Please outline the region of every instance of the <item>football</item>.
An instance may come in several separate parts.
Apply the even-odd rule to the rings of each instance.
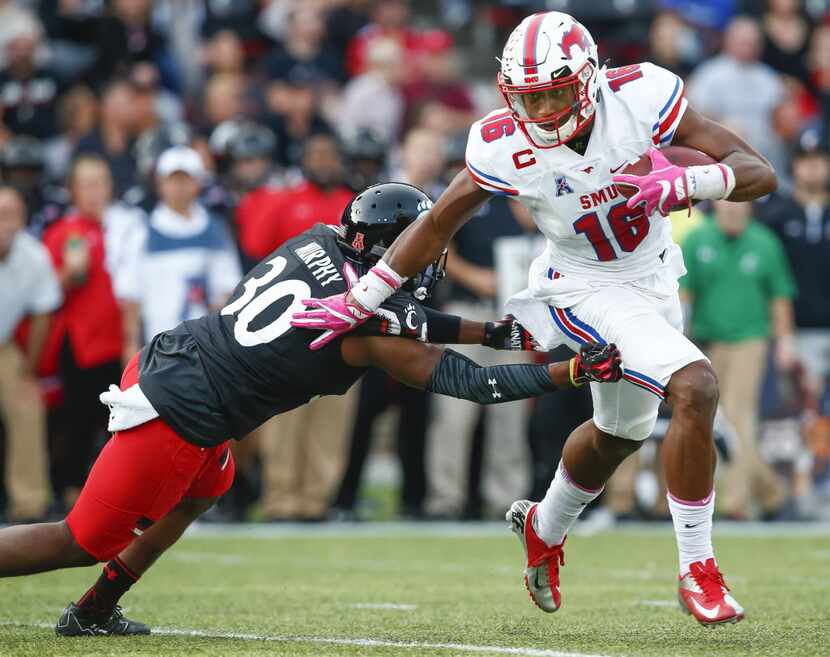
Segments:
[[[708,155],[695,149],[683,146],[669,146],[659,149],[671,163],[680,166],[688,166],[714,164],[716,161]],[[651,170],[651,162],[647,154],[643,154],[640,158],[624,167],[619,173],[638,176],[647,175]],[[631,185],[615,183],[621,194],[627,198],[636,194],[637,189]]]

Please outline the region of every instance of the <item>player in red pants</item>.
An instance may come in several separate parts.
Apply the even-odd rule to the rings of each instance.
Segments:
[[[210,448],[197,446],[182,439],[159,417],[127,431],[117,432],[102,450],[77,501],[65,522],[77,545],[99,562],[106,561],[114,554],[118,555],[108,562],[99,580],[78,602],[67,607],[58,623],[57,633],[69,633],[83,629],[81,609],[104,622],[94,624],[106,633],[149,634],[147,625],[124,618],[117,606],[118,600],[199,515],[211,507],[232,486],[235,468],[228,440]],[[138,382],[138,354],[125,367],[120,388],[125,391]],[[145,480],[148,470],[158,473],[153,481]]]
[[[286,243],[257,266],[242,280],[225,309],[157,335],[126,367],[119,390],[113,386],[101,399],[110,405],[110,429],[116,432],[102,451],[75,506],[64,521],[0,529],[0,578],[107,562],[100,579],[82,598],[67,607],[55,628],[59,635],[148,634],[147,626],[123,617],[117,604],[121,596],[183,532],[189,524],[230,487],[235,469],[227,439],[246,435],[270,417],[296,407],[321,394],[342,394],[371,366],[378,367],[408,385],[485,404],[506,402],[589,381],[617,381],[622,376],[619,353],[613,345],[587,346],[572,361],[552,364],[482,367],[452,351],[433,347],[423,342],[484,344],[495,348],[528,349],[531,339],[517,322],[477,323],[429,311],[419,304],[442,274],[442,263],[438,260],[412,281],[411,292],[394,295],[365,329],[314,351],[308,348],[317,333],[291,327],[291,313],[300,312],[308,297],[345,290],[383,255],[384,249],[431,204],[427,196],[412,186],[387,182],[364,191],[345,210],[340,232],[321,224]],[[312,322],[318,310],[304,316]]]

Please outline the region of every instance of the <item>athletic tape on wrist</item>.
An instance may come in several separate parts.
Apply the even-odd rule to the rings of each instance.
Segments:
[[[710,199],[715,200],[727,198],[733,192],[736,183],[734,172],[731,167],[722,163],[717,163],[713,165],[703,165],[686,167],[686,178],[689,196],[698,200]]]
[[[369,312],[375,312],[385,300],[401,287],[405,279],[402,278],[384,262],[381,260],[364,275],[358,281],[351,291],[353,298]]]
[[[373,272],[381,278],[396,291],[402,286],[406,278],[401,276],[384,261],[380,260],[369,272]]]

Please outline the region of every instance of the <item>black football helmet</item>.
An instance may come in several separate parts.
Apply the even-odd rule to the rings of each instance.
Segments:
[[[230,136],[227,145],[227,154],[233,160],[237,160],[249,158],[259,158],[271,160],[277,145],[276,137],[273,131],[266,126],[252,122],[246,122],[241,124],[236,132]]]
[[[389,144],[380,136],[376,132],[369,129],[364,128],[341,138],[341,149],[346,159],[350,161],[357,160],[370,160],[377,161],[382,163],[386,158],[389,148]]]
[[[370,186],[355,196],[345,209],[341,217],[339,232],[339,243],[346,257],[356,263],[362,274],[378,262],[395,239],[424,212],[433,206],[428,195],[415,186],[403,183],[390,182]],[[445,268],[447,253],[445,249],[439,258],[418,275],[405,282],[404,289],[413,293],[416,298],[423,300],[429,297],[436,283],[446,275]]]
[[[354,133],[341,136],[341,151],[347,163],[345,174],[347,184],[355,193],[383,179],[386,158],[389,150],[389,144],[373,131],[368,129],[360,129]]]

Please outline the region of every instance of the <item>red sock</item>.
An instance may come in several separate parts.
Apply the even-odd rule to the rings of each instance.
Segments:
[[[96,616],[108,616],[114,609],[120,599],[139,578],[117,557],[105,565],[102,574],[93,586],[78,600],[77,607]]]

